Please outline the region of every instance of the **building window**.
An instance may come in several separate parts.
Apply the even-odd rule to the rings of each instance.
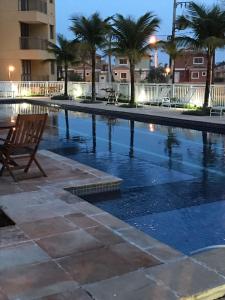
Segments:
[[[24,81],[31,81],[32,77],[31,79],[31,61],[29,60],[22,60],[22,73],[21,80]]]
[[[50,25],[49,29],[50,27],[50,39],[54,39],[54,25]]]
[[[199,64],[197,65],[201,64],[204,64],[204,57],[194,57],[193,60],[193,64]]]
[[[51,75],[55,75],[55,61],[51,61]]]
[[[127,59],[119,59],[119,64],[122,65],[127,65]]]
[[[87,71],[86,75],[89,76],[89,73]]]
[[[192,72],[191,75],[191,79],[199,79],[199,72]]]
[[[53,3],[53,0],[50,0],[50,3]]]
[[[204,72],[203,70],[202,75],[204,78],[207,74],[207,72],[205,71]]]
[[[117,74],[119,73],[115,72],[115,76],[119,75]]]
[[[127,79],[127,73],[121,73],[121,79]]]

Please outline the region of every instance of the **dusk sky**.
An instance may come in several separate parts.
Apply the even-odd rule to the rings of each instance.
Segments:
[[[126,15],[131,15],[137,17],[143,14],[148,11],[154,12],[161,20],[161,26],[158,35],[169,35],[171,31],[172,13],[173,0],[137,0],[86,0],[56,0],[57,20],[57,32],[65,34],[68,37],[72,37],[71,33],[69,32],[68,28],[70,24],[69,18],[74,14],[81,14],[87,16],[91,14],[96,11],[100,13],[104,17],[119,13]],[[211,4],[220,1],[212,0],[203,0],[198,3]],[[218,58],[219,60],[223,60],[223,56],[220,51]],[[183,10],[179,9],[179,14]]]

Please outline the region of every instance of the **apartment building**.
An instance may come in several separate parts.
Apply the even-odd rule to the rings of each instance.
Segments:
[[[130,68],[129,61],[127,57],[121,57],[123,56],[119,57],[115,57],[115,65],[113,68],[113,72],[114,80],[117,82],[130,82]],[[137,65],[135,65],[135,81],[137,82],[141,82],[146,80],[148,76],[150,70],[151,64],[151,56],[149,55],[145,55]]]
[[[217,83],[224,83],[225,81],[225,62],[223,62],[225,61],[221,62],[215,65],[214,72],[214,82]]]
[[[175,64],[175,83],[205,83],[206,79],[207,71],[207,54],[203,51],[201,52],[189,49],[183,52],[183,55],[176,59]]]
[[[55,0],[0,0],[0,76],[0,81],[5,81],[9,80],[16,81],[39,81],[56,80],[56,65],[54,60],[54,56],[47,51],[48,45],[48,41],[55,43],[56,36],[55,21]]]

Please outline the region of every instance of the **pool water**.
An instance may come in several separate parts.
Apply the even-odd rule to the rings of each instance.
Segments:
[[[76,112],[68,112],[68,120],[64,111],[60,111],[54,108],[46,108],[36,107],[25,104],[17,105],[0,105],[0,121],[7,120],[15,116],[20,112],[43,112],[48,111],[50,115],[41,148],[50,150],[124,179],[120,193],[108,195],[99,195],[93,196],[88,199],[97,206],[143,231],[148,234],[188,255],[202,248],[218,245],[225,245],[225,135],[214,133],[159,125],[93,115]]]

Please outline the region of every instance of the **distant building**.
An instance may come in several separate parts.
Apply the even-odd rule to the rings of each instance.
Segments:
[[[130,66],[129,61],[127,57],[126,57],[119,56],[115,58],[115,65],[113,68],[113,76],[115,81],[118,82],[130,82]],[[146,80],[148,76],[150,68],[151,60],[151,59],[150,55],[145,55],[141,60],[135,67],[135,81],[137,82],[141,82]]]
[[[79,76],[80,80],[81,80],[85,82],[91,82],[92,78],[92,66],[91,59],[87,58],[88,59],[84,62],[74,66],[70,66],[69,71],[69,76],[70,80],[72,80],[77,76]],[[96,55],[96,71],[95,69],[96,75],[96,81],[99,82],[106,82],[108,79],[108,64],[104,61],[100,55]]]
[[[223,60],[223,62],[216,64],[214,70],[214,82],[217,83],[225,83],[225,63]]]
[[[33,81],[52,80],[56,80],[56,65],[54,60],[50,61],[48,59],[54,59],[54,56],[47,51],[48,45],[48,41],[55,43],[56,38],[55,25],[55,0],[0,0],[0,36],[1,40],[0,53],[0,81],[10,80],[23,81]]]
[[[205,52],[201,52],[192,50],[187,50],[183,52],[183,55],[176,59],[175,64],[175,83],[205,83],[206,79],[207,71],[207,55]]]

